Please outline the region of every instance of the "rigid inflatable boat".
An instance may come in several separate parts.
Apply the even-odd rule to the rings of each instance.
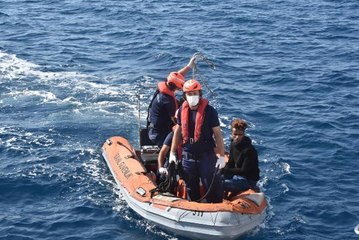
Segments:
[[[267,202],[263,193],[256,192],[252,190],[248,190],[240,193],[220,203],[211,203],[193,202],[173,195],[169,195],[152,191],[157,187],[154,173],[148,169],[150,169],[157,164],[158,148],[156,151],[155,146],[144,146],[140,144],[140,149],[136,151],[130,143],[123,137],[116,136],[107,139],[103,146],[103,155],[112,174],[120,189],[121,193],[128,204],[133,210],[146,219],[156,224],[161,227],[179,235],[195,239],[233,239],[253,229],[263,221],[266,215]]]

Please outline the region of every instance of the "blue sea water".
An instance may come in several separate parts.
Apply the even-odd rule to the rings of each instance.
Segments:
[[[353,229],[359,222],[359,2],[355,0],[282,1],[246,0],[212,1],[150,1],[38,0],[1,0],[0,6],[0,239],[184,239],[166,232],[140,217],[129,208],[123,199],[101,155],[101,145],[109,136],[118,135],[126,137],[133,145],[138,146],[138,125],[144,123],[148,102],[158,81],[164,79],[168,73],[179,69],[187,63],[194,52],[200,51],[215,62],[216,69],[212,70],[202,62],[198,63],[201,75],[215,95],[204,89],[205,95],[218,110],[225,142],[229,144],[229,124],[234,117],[245,118],[252,126],[248,131],[259,153],[261,173],[260,186],[270,201],[266,219],[258,228],[239,239],[359,239]]]

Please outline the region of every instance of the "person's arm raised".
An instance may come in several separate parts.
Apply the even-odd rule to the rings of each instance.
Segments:
[[[194,55],[193,55],[190,60],[188,64],[178,71],[178,73],[179,73],[183,76],[185,76],[194,66],[197,59],[195,58],[198,56]]]

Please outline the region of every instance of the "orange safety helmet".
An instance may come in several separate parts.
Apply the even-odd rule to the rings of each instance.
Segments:
[[[185,79],[183,75],[177,72],[172,72],[168,75],[167,79],[167,83],[171,83],[175,85],[177,88],[182,89],[185,82]]]
[[[197,81],[193,79],[186,81],[183,86],[183,92],[199,91],[203,88],[201,88],[201,84]]]

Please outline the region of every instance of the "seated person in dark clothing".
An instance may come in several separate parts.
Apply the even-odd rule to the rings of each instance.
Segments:
[[[164,141],[158,156],[158,174],[159,172],[160,176],[167,175],[168,173],[167,166],[168,164],[166,160],[168,153],[170,150],[172,142],[174,132],[173,131],[169,133]]]
[[[169,174],[168,173],[167,166],[168,168],[168,154],[171,148],[174,133],[172,130],[166,137],[160,150],[158,157],[158,173],[160,176],[164,177]],[[177,152],[178,156],[181,156],[182,147],[180,146],[179,145]],[[177,109],[175,113],[175,121],[177,121],[178,109]],[[183,99],[181,99],[180,103],[180,107],[182,105],[183,101]]]
[[[256,185],[259,178],[258,155],[256,150],[252,144],[251,139],[247,136],[245,136],[245,129],[249,126],[244,120],[240,119],[234,119],[231,124],[232,134],[232,141],[230,145],[230,149],[229,160],[228,162],[222,171],[223,175],[223,185],[225,192],[231,192],[234,194],[248,189],[259,190]]]

